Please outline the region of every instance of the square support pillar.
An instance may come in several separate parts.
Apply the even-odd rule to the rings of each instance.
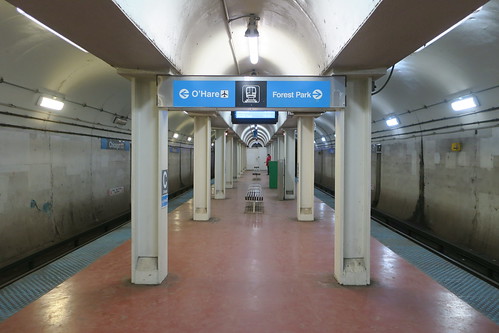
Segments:
[[[217,129],[215,132],[215,190],[214,199],[225,199],[225,188],[226,184],[225,177],[225,164],[226,158],[225,154],[226,138],[224,129]]]
[[[370,285],[370,180],[371,108],[371,87],[372,81],[370,77],[348,76],[346,92],[347,106],[344,112],[336,112],[335,197],[335,261],[334,274],[337,281],[344,285]]]
[[[241,143],[242,142],[238,142],[238,178],[240,178],[242,176],[243,172],[243,147]]]
[[[234,182],[238,181],[237,180],[237,146],[238,144],[236,138],[233,139],[232,152],[232,172],[233,182],[233,187],[235,186]]]
[[[168,273],[168,136],[168,111],[158,111],[156,104],[156,77],[140,77],[132,78],[132,107],[131,111],[132,119],[132,185],[131,189],[132,235],[131,281],[135,284],[160,284],[166,277]]]
[[[211,120],[210,116],[197,115],[193,117],[194,119],[194,155],[193,200],[193,220],[198,221],[207,221],[210,219],[211,211],[211,185],[210,181],[211,157]]]
[[[314,221],[314,134],[314,113],[310,116],[300,114],[298,117],[298,153],[297,162],[298,173],[297,196],[297,217],[299,221]]]
[[[285,157],[285,168],[284,191],[284,199],[287,200],[291,199],[295,199],[295,158],[296,160],[295,151],[295,130],[294,129],[290,130],[286,130],[285,141],[285,148],[286,152]]]
[[[225,172],[226,188],[233,188],[233,173],[234,169],[233,165],[234,161],[233,154],[234,156],[234,138],[232,135],[228,135],[226,141],[226,155]]]
[[[276,160],[284,160],[286,156],[285,141],[285,135],[278,135],[277,138],[278,151],[278,155],[276,156]]]
[[[247,167],[247,147],[243,142],[242,147],[242,169],[243,173],[247,170],[246,165]]]

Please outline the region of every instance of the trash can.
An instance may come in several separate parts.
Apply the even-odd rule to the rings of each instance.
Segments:
[[[270,161],[269,164],[269,188],[274,189],[278,188],[277,187],[278,181],[278,162],[276,161]]]

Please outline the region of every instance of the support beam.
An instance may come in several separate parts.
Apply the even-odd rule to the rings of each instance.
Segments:
[[[211,188],[210,179],[211,157],[211,120],[210,116],[197,115],[193,117],[194,119],[194,179],[193,190],[193,219],[196,221],[206,221],[210,219],[211,211]]]
[[[277,164],[277,197],[280,201],[285,199],[284,189],[285,175],[285,161],[286,157],[285,140],[285,134],[281,133],[276,135],[276,139],[277,153],[276,158]]]
[[[347,99],[347,107],[345,111],[336,113],[336,141],[335,174],[335,258],[334,276],[339,283],[345,285],[368,285],[370,281],[370,150],[371,128],[371,77],[348,76],[346,93]]]
[[[226,141],[226,155],[225,172],[226,188],[233,188],[234,184],[233,183],[233,176],[234,166],[233,168],[234,160],[233,156],[234,154],[234,138],[232,135],[228,135]]]
[[[235,182],[236,182],[238,178],[238,142],[236,138],[234,136],[233,145],[233,152],[232,156],[233,160],[232,166],[233,186],[235,187],[234,181]]]
[[[314,114],[309,115],[303,113],[298,115],[298,153],[297,162],[298,173],[297,196],[297,217],[299,221],[314,221],[314,134]]]
[[[285,133],[285,148],[286,152],[285,163],[285,168],[284,191],[284,199],[287,200],[291,199],[295,199],[295,158],[296,160],[295,151],[295,129],[288,130],[287,129]]]
[[[243,153],[242,152],[243,150],[241,146],[241,142],[238,141],[237,144],[237,160],[236,171],[238,180],[240,177],[241,179],[242,171],[242,157]]]
[[[278,135],[277,138],[278,154],[276,160],[284,160],[286,156],[285,141],[285,136],[283,135]]]
[[[168,211],[167,207],[168,201],[168,111],[158,111],[156,104],[156,81],[155,76],[132,78],[132,107],[131,111],[132,119],[132,185],[131,189],[132,221],[132,238],[131,279],[133,284],[160,284],[166,277],[168,273]]]
[[[215,132],[215,190],[214,199],[225,199],[225,188],[226,184],[225,177],[225,164],[226,158],[225,154],[226,138],[224,129],[217,129]]]

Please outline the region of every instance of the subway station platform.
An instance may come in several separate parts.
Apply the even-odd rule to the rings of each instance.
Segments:
[[[315,198],[315,222],[297,222],[295,201],[277,201],[276,190],[269,189],[266,177],[254,182],[249,171],[236,184],[237,188],[227,190],[227,200],[212,200],[212,219],[208,222],[193,222],[191,200],[169,213],[169,277],[159,286],[132,285],[130,281],[130,241],[125,242],[17,313],[0,323],[0,332],[254,332],[499,332],[499,326],[375,239],[371,237],[371,285],[362,287],[340,286],[333,278],[333,248],[334,212],[327,204]],[[250,183],[262,183],[264,204],[256,213],[248,212],[244,196]]]

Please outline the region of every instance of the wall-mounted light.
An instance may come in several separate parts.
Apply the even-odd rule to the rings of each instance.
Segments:
[[[174,139],[176,139],[180,136],[179,135],[178,133],[174,133],[173,136]]]
[[[63,36],[54,30],[42,23],[19,8],[16,8],[18,12],[34,22],[52,33],[75,47],[86,53],[88,53],[88,51],[87,51],[80,46],[75,43],[67,38]]]
[[[386,121],[386,125],[390,127],[393,127],[399,125],[400,123],[399,119],[396,117],[392,117],[394,116],[387,118]]]
[[[258,41],[259,33],[257,27],[257,21],[261,19],[254,14],[250,14],[247,29],[245,35],[248,39],[250,58],[250,62],[253,64],[257,64],[259,59],[258,48]]]
[[[115,122],[115,124],[123,126],[127,124],[127,119],[126,117],[122,117],[116,116],[113,121],[114,124]]]
[[[476,107],[479,105],[478,101],[476,97],[472,95],[467,96],[461,97],[451,102],[451,106],[454,111],[462,111],[471,109]]]
[[[42,107],[50,109],[59,111],[63,109],[64,105],[64,102],[54,97],[41,96],[38,100],[37,104]]]

